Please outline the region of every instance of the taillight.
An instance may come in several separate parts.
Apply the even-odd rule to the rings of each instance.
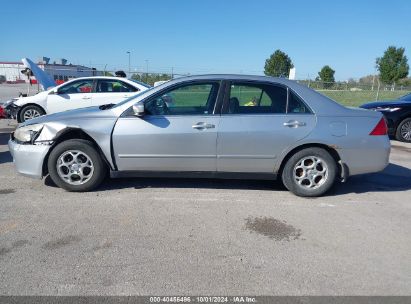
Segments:
[[[381,118],[381,119],[375,127],[371,132],[369,135],[376,136],[383,135],[387,135],[388,131],[386,122],[384,118]]]

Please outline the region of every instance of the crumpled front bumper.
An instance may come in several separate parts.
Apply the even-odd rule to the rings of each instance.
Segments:
[[[3,108],[6,114],[7,118],[17,119],[17,116],[20,109],[21,108],[13,103],[12,103]]]
[[[15,166],[17,172],[23,175],[34,178],[41,179],[43,176],[43,166],[44,160],[51,146],[49,145],[42,145],[20,144],[12,139],[10,139],[8,143],[9,149],[12,155]]]

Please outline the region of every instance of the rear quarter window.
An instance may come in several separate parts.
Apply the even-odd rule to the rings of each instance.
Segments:
[[[300,97],[295,94],[292,90],[288,89],[289,94],[288,97],[288,104],[287,113],[290,114],[300,114],[305,113],[309,114],[313,113],[311,111],[302,100]]]

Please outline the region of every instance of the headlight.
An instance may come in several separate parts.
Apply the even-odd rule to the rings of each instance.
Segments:
[[[387,107],[383,108],[377,108],[374,110],[385,112],[394,112],[401,109],[402,108],[396,107]]]
[[[16,139],[21,142],[33,142],[39,135],[43,127],[43,124],[35,124],[26,126],[18,128],[17,128],[14,134],[15,139]]]

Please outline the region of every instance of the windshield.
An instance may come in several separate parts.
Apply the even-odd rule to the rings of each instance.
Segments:
[[[124,104],[140,96],[141,95],[146,93],[153,89],[153,87],[149,87],[148,90],[143,91],[137,94],[132,96],[132,97],[126,99],[117,104],[116,104],[114,108],[116,108],[123,105]]]
[[[151,88],[151,86],[143,82],[133,79],[129,79],[129,80],[134,82],[147,88]]]

